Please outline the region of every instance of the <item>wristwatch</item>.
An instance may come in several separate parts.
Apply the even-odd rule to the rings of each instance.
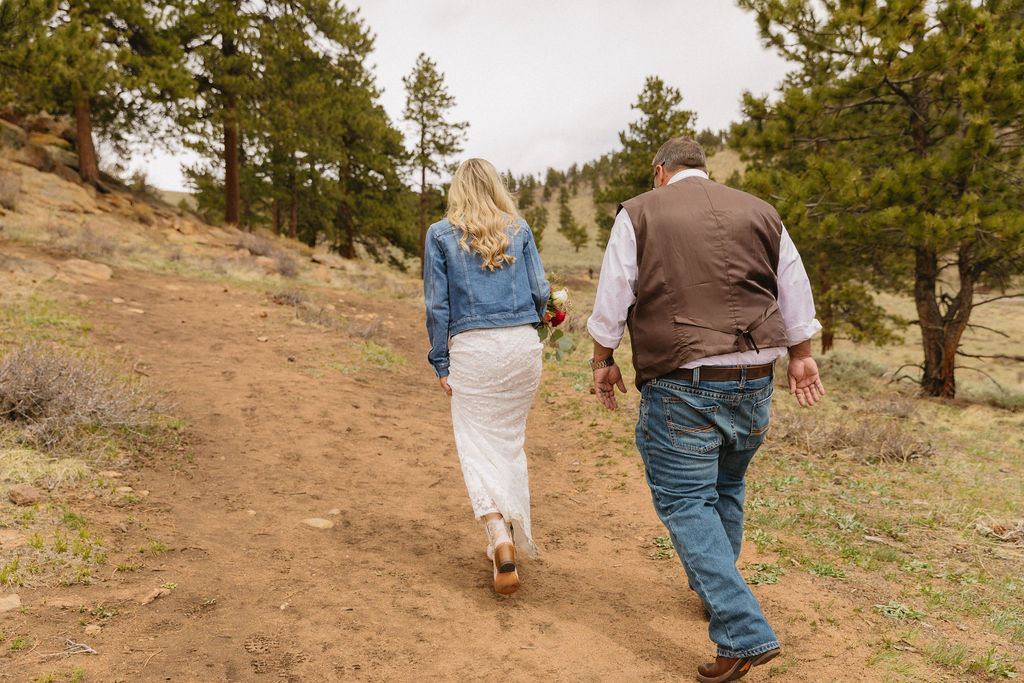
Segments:
[[[614,357],[610,357],[605,360],[600,361],[596,361],[592,358],[588,360],[588,365],[592,371],[606,367],[610,366],[615,365]]]

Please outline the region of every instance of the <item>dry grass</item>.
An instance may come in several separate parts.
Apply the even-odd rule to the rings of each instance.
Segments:
[[[277,270],[282,276],[291,279],[296,278],[299,273],[298,264],[292,255],[286,250],[277,245],[274,241],[257,233],[243,233],[239,241],[239,247],[247,250],[254,256],[264,256],[274,259]]]
[[[84,459],[73,457],[49,457],[38,451],[27,448],[0,448],[0,480],[7,485],[30,484],[41,485],[48,489],[82,480],[88,474],[89,468]]]
[[[138,381],[123,381],[95,360],[68,355],[49,345],[30,343],[8,352],[0,362],[0,424],[5,424],[17,443],[50,453],[62,454],[95,452],[109,444],[112,439],[120,443],[139,445],[154,441],[163,407],[160,400]]]
[[[301,290],[286,289],[277,292],[271,296],[271,300],[278,305],[293,307],[295,319],[305,324],[315,325],[340,332],[346,336],[374,343],[383,347],[387,345],[384,326],[380,317],[370,314],[351,319],[338,314],[331,305],[318,302]]]
[[[310,301],[310,297],[304,292],[300,290],[291,289],[287,289],[276,292],[271,298],[274,303],[281,305],[297,306]]]
[[[54,230],[62,237],[57,246],[67,253],[83,259],[105,259],[113,255],[118,249],[118,245],[110,238],[95,234],[88,226],[78,230],[71,230],[61,227]]]
[[[805,456],[835,456],[850,455],[869,463],[886,462],[905,463],[934,455],[935,449],[931,442],[917,434],[915,430],[883,414],[868,413],[838,424],[830,421],[821,421],[813,413],[805,412],[777,416],[775,423],[775,440],[792,447]]]

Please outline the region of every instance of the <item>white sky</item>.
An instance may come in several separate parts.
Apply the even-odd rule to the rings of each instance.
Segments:
[[[470,123],[462,157],[479,156],[490,160],[500,170],[511,169],[516,175],[584,163],[619,147],[618,135],[638,114],[632,107],[647,76],[656,75],[683,94],[682,106],[697,113],[695,129],[721,129],[740,117],[740,97],[745,89],[762,95],[775,89],[788,69],[783,59],[761,47],[753,15],[740,10],[727,0],[636,0],[628,3],[609,0],[520,0],[512,4],[475,0],[364,0],[359,14],[378,38],[372,58],[385,109],[401,130],[407,130],[400,118],[406,97],[401,78],[410,72],[418,54],[424,52],[435,61],[457,103],[449,118]],[[178,165],[183,157],[161,153],[134,163],[146,167],[150,183],[164,189],[185,189]]]

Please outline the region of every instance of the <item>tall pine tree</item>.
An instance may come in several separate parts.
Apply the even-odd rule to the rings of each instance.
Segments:
[[[443,73],[438,71],[436,63],[421,52],[411,73],[403,79],[407,95],[403,117],[412,126],[413,152],[412,162],[420,172],[420,249],[421,271],[427,226],[426,218],[429,187],[427,180],[428,174],[439,174],[446,159],[460,152],[467,122],[452,122],[447,119],[449,112],[455,105],[455,100],[445,86]]]
[[[651,76],[646,79],[644,87],[632,108],[640,111],[641,117],[618,135],[623,148],[612,155],[611,164],[615,171],[603,187],[596,188],[593,195],[597,210],[598,235],[597,242],[600,247],[606,246],[614,219],[614,206],[631,197],[653,188],[653,157],[662,144],[670,138],[695,135],[690,123],[695,117],[694,112],[681,109],[682,95],[677,89],[666,85],[659,77]]]
[[[558,230],[569,242],[577,253],[588,241],[588,235],[584,226],[580,225],[576,220],[569,206],[569,195],[567,185],[563,184],[560,190],[559,199],[559,223]]]
[[[953,397],[960,342],[974,308],[1002,297],[1024,271],[1024,205],[1021,169],[1024,143],[1024,17],[1018,1],[900,0],[830,3],[771,0],[740,0],[741,6],[755,11],[765,42],[798,64],[798,73],[772,103],[761,99],[742,136],[743,145],[757,153],[761,168],[791,171],[806,188],[783,187],[792,200],[819,214],[814,224],[824,225],[821,215],[834,214],[836,233],[809,234],[811,242],[837,238],[866,247],[842,252],[845,259],[863,256],[853,263],[885,289],[914,296],[923,347],[921,386],[929,395]],[[833,280],[848,281],[846,265]]]
[[[166,131],[162,128],[161,108],[189,94],[189,84],[182,64],[182,55],[171,29],[175,12],[164,4],[139,0],[85,0],[50,2],[17,1],[0,7],[0,34],[15,38],[0,60],[0,70],[17,104],[73,117],[76,126],[79,173],[83,181],[100,186],[95,140],[97,133],[117,150],[124,152],[129,138],[143,134],[151,140]],[[25,24],[28,16],[42,21],[31,28]]]

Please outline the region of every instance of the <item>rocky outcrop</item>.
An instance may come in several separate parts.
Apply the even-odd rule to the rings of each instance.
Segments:
[[[28,141],[28,137],[25,131],[16,125],[0,119],[0,148],[17,149],[21,147]]]
[[[42,115],[27,119],[35,128],[24,129],[12,123],[0,119],[0,157],[31,167],[43,172],[55,173],[64,179],[73,182],[80,182],[77,171],[79,164],[77,155],[71,151],[71,145],[66,134],[69,128],[67,124]]]

